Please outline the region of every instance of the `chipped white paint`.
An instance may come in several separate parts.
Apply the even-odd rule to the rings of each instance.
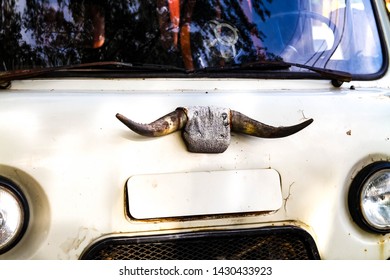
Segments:
[[[353,81],[335,89],[325,80],[197,79],[36,79],[14,82],[11,89],[0,92],[0,175],[9,177],[22,187],[32,207],[31,224],[21,243],[11,251],[1,255],[0,259],[75,259],[94,240],[110,234],[122,233],[131,236],[147,235],[204,229],[234,229],[278,225],[298,225],[311,233],[323,258],[340,259],[388,258],[390,254],[390,237],[365,233],[352,222],[346,206],[346,197],[351,179],[364,165],[377,160],[390,160],[390,113],[389,72],[379,79],[372,81]],[[230,173],[239,170],[259,170],[269,168],[276,170],[280,176],[282,207],[273,213],[250,215],[241,214],[195,219],[139,221],[127,216],[125,186],[128,179],[153,174],[164,174],[164,180],[169,181],[169,174],[218,171]],[[116,112],[122,112],[130,118],[149,122],[174,109],[182,106],[213,106],[234,109],[270,125],[291,125],[312,117],[315,123],[299,133],[286,138],[268,140],[232,133],[229,149],[221,154],[195,154],[187,152],[179,132],[160,138],[146,139],[128,130],[115,117]],[[382,1],[376,1],[385,37],[386,48],[390,50],[390,24]],[[166,188],[165,197],[172,191]]]

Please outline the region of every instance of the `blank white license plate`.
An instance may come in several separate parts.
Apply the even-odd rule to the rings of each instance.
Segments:
[[[278,210],[282,204],[281,184],[279,175],[274,169],[262,169],[258,170],[239,170],[204,172],[196,172],[165,174],[137,175],[130,177],[127,183],[128,205],[129,212],[132,217],[138,219],[147,219],[204,215],[228,214]]]

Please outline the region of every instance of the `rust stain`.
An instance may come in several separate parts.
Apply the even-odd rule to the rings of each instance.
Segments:
[[[95,229],[91,229],[84,227],[80,227],[76,237],[72,238],[67,238],[67,240],[60,245],[60,247],[65,254],[70,257],[74,255],[81,247],[82,246],[84,246],[98,235],[98,231]]]
[[[284,198],[283,197],[284,203],[284,209],[286,213],[287,211],[287,202],[288,200],[291,196],[291,189],[295,182],[294,182],[290,184],[288,191],[288,195]]]

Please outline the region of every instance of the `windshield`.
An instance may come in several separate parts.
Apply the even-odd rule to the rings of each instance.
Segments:
[[[354,75],[371,75],[380,71],[384,60],[373,11],[369,0],[189,0],[88,0],[81,1],[71,0],[1,0],[0,5],[0,70],[5,71],[80,64],[93,62],[106,61],[173,66],[191,71],[212,67],[217,68],[256,62],[283,61],[348,72]],[[306,69],[292,67],[292,69],[277,71],[276,75],[284,71],[310,71]]]

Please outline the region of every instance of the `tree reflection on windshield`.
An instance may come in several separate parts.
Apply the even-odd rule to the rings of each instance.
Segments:
[[[265,35],[257,30],[250,9],[256,10],[261,19],[265,20],[269,12],[262,1],[255,1],[252,6],[251,1],[220,1],[216,0],[200,1],[202,5],[195,5],[196,1],[163,0],[145,1],[101,1],[48,0],[44,1],[26,0],[24,7],[21,0],[18,6],[14,1],[5,1],[2,8],[2,27],[5,32],[1,33],[0,41],[8,44],[2,44],[3,63],[9,68],[22,68],[34,66],[55,66],[105,60],[125,61],[162,64],[173,64],[181,67],[187,62],[180,51],[180,47],[186,48],[185,41],[185,32],[181,34],[181,47],[178,46],[179,29],[185,29],[186,25],[192,25],[192,34],[199,33],[195,38],[194,43],[202,44],[200,36],[206,33],[218,42],[218,34],[212,34],[216,28],[221,29],[216,33],[236,32],[231,25],[221,25],[217,22],[214,26],[206,24],[210,20],[220,20],[232,22],[236,25],[241,24],[241,36],[250,37],[257,45],[255,51],[260,52],[261,38]],[[241,39],[242,51],[248,53],[251,46]],[[226,58],[229,48],[229,38],[222,42]],[[171,16],[174,12],[172,2],[176,2],[176,16]],[[229,35],[219,34],[220,37]],[[210,47],[213,52],[216,48]],[[210,56],[208,52],[204,55]]]
[[[281,0],[101,0],[96,1],[90,0],[1,0],[0,5],[0,57],[2,70],[10,70],[69,65],[100,61],[114,61],[147,64],[156,64],[176,66],[190,70],[209,67],[222,67],[250,62],[272,60],[281,58],[293,62],[333,68],[346,71],[357,70],[352,60],[357,58],[348,54],[351,50],[342,48],[354,46],[352,36],[341,36],[341,32],[352,32],[346,24],[346,7],[353,11],[362,11],[364,15],[370,15],[371,10],[367,0],[354,1],[365,5],[347,7],[345,1]],[[382,59],[376,28],[368,31],[374,35],[370,61],[366,56],[361,58],[366,63],[371,63],[371,68],[367,66],[361,68],[376,72],[381,67]],[[348,38],[349,42],[341,43],[341,37]],[[373,20],[366,16],[371,22],[365,25],[372,26]],[[363,51],[356,49],[355,54]]]

